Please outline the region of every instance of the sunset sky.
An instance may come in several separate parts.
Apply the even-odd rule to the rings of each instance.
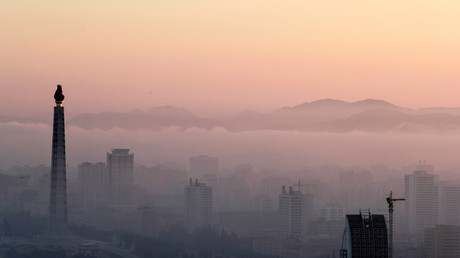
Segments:
[[[188,108],[200,114],[214,115],[220,112],[237,112],[248,108],[263,111],[323,98],[333,98],[353,101],[367,98],[384,99],[398,105],[414,108],[429,106],[460,106],[460,1],[389,0],[385,1],[353,0],[322,1],[236,0],[232,1],[206,0],[185,1],[179,0],[133,1],[108,0],[56,1],[47,0],[35,1],[1,0],[0,8],[0,114],[31,115],[49,110],[56,84],[62,84],[67,100],[65,104],[74,113],[110,111],[126,111],[136,108],[144,109],[161,105],[172,105]]]

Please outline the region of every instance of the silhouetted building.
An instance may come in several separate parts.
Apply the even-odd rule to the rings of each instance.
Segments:
[[[282,186],[282,192],[279,196],[279,227],[280,233],[282,237],[291,238],[299,238],[307,234],[308,226],[308,222],[314,219],[314,194],[304,194],[299,190],[295,190],[290,186],[287,191],[286,186]]]
[[[189,184],[189,185],[184,188],[185,202],[186,207],[185,212],[186,225],[190,230],[195,228],[210,227],[213,222],[213,192],[211,187],[203,183],[199,183],[197,178],[194,183],[191,178]]]
[[[203,155],[198,156],[190,157],[189,162],[189,167],[190,177],[198,178],[204,175],[211,174],[217,174],[218,170],[218,157],[214,157]]]
[[[107,153],[107,168],[109,173],[110,191],[110,199],[111,203],[116,204],[130,204],[132,201],[133,177],[134,157],[134,153],[130,154],[128,149],[112,149],[112,153]]]
[[[59,84],[54,97],[56,105],[54,108],[53,127],[52,148],[51,176],[50,185],[49,217],[49,228],[51,232],[58,233],[64,233],[68,232],[67,205],[66,165],[65,138],[65,131],[64,108],[62,104],[64,97],[62,94],[62,90]]]
[[[220,211],[248,211],[252,209],[250,194],[250,190],[244,179],[234,174],[230,174],[225,176],[218,179],[218,187],[215,192],[216,203],[216,209]]]
[[[373,193],[372,189],[374,180],[374,174],[368,171],[356,172],[352,170],[350,171],[345,171],[340,173],[339,178],[340,182],[338,186],[340,203],[344,205],[348,209],[354,210],[360,207],[371,207],[373,203]]]
[[[262,194],[257,196],[254,198],[254,205],[253,207],[255,211],[268,212],[273,211],[274,209],[274,202],[272,198],[268,195],[266,194]]]
[[[346,221],[345,230],[343,235],[342,246],[340,253],[340,258],[384,258],[388,257],[388,240],[387,229],[384,215],[377,215],[371,214],[369,210],[360,210],[360,214],[346,215]]]
[[[153,176],[152,174],[153,181],[152,188],[152,193],[156,195],[183,195],[183,190],[184,182],[187,182],[187,172],[170,168],[163,167],[159,166],[153,167]],[[182,201],[184,199],[181,197]]]
[[[159,228],[157,224],[156,226],[156,215],[154,211],[149,207],[145,206],[139,206],[136,210],[136,233],[144,235],[148,235],[152,236],[158,234]]]
[[[439,187],[440,191],[439,199],[439,207],[440,215],[439,222],[440,224],[460,226],[460,186],[459,182],[452,182],[446,181],[441,183]]]
[[[312,221],[309,222],[308,234],[310,235],[314,235],[321,236],[327,235],[331,237],[336,239],[341,240],[343,236],[343,231],[345,223],[345,217],[341,220],[327,220],[323,218],[319,218],[319,219]]]
[[[95,163],[85,162],[78,166],[78,191],[88,197],[92,198],[96,202],[101,202],[109,200],[109,175],[107,171],[106,163],[101,162]]]
[[[70,211],[75,210],[87,210],[93,207],[93,198],[80,193],[68,193],[68,208]]]
[[[337,221],[344,220],[345,216],[345,213],[343,207],[336,205],[330,205],[326,206],[323,206],[320,210],[320,218],[321,218],[327,221]]]
[[[424,244],[424,250],[427,258],[443,258],[460,257],[460,226],[438,225],[434,228],[429,228],[425,229]]]
[[[250,237],[254,238],[259,237],[276,236],[276,230],[278,219],[278,212],[243,211],[232,211],[230,212],[222,212],[218,213],[218,225],[227,232],[232,232],[239,236]]]

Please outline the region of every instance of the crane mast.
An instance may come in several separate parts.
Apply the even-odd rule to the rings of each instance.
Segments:
[[[405,201],[405,199],[403,198],[393,198],[392,193],[392,191],[390,191],[390,196],[386,198],[387,204],[388,202],[389,212],[389,234],[388,253],[388,257],[391,258],[393,257],[393,213],[394,209],[393,202],[400,201]]]

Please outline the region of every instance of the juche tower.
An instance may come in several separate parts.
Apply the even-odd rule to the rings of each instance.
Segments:
[[[64,233],[68,232],[67,207],[66,173],[66,163],[65,140],[65,131],[64,108],[62,104],[64,99],[61,85],[57,85],[57,89],[54,95],[56,105],[54,108],[53,129],[52,146],[51,176],[50,189],[49,216],[49,231],[57,233]]]

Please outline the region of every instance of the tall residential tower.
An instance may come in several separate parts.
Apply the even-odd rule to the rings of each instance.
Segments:
[[[438,200],[438,175],[429,174],[426,170],[418,170],[410,174],[406,174],[404,177],[404,197],[406,201],[404,202],[405,216],[405,222],[406,230],[410,233],[416,233],[421,237],[425,228],[433,228],[438,222],[439,209]]]
[[[287,238],[296,239],[306,235],[308,228],[308,222],[313,220],[314,212],[314,194],[305,194],[300,190],[293,190],[293,186],[289,186],[289,190],[286,189],[286,186],[282,186],[282,191],[279,197],[279,228],[281,236]]]
[[[89,198],[98,203],[105,203],[109,201],[109,173],[108,175],[106,164],[102,162],[93,163],[87,162],[82,162],[78,167],[78,184],[79,192]]]
[[[208,227],[212,226],[213,220],[213,199],[212,188],[203,183],[199,183],[197,178],[194,183],[191,178],[189,184],[189,185],[184,188],[185,202],[186,208],[185,212],[186,222],[188,229],[191,230],[198,228]]]
[[[110,200],[112,204],[132,204],[133,171],[134,163],[134,153],[130,154],[128,149],[112,149],[112,153],[107,153],[107,166],[109,174],[110,188]]]

